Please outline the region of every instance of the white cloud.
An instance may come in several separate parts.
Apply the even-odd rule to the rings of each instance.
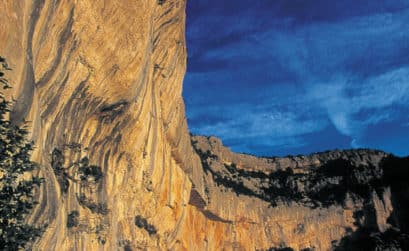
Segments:
[[[342,78],[339,78],[329,83],[323,84],[313,84],[309,91],[308,95],[311,97],[326,110],[331,121],[340,133],[352,137],[351,146],[356,147],[360,138],[365,131],[368,125],[376,124],[392,120],[395,116],[394,111],[387,108],[394,105],[404,106],[409,108],[409,68],[400,68],[385,73],[362,81],[358,83],[349,82]]]
[[[226,106],[219,108],[218,112],[224,115],[225,119],[213,124],[206,124],[195,128],[195,131],[209,135],[215,134],[225,140],[241,140],[248,143],[251,138],[260,145],[287,147],[301,146],[305,143],[298,137],[306,134],[320,131],[328,125],[328,120],[319,113],[311,112],[309,106],[299,100],[300,104],[291,106],[285,111],[280,107],[272,105],[257,105]],[[203,109],[203,114],[210,108],[208,107]],[[200,116],[200,114],[195,114],[195,116]]]
[[[194,117],[208,112],[221,114],[225,118],[211,124],[201,125],[194,130],[203,134],[215,134],[225,139],[236,139],[254,143],[254,138],[261,139],[269,145],[305,144],[299,136],[324,130],[330,121],[341,134],[351,137],[351,147],[360,147],[360,140],[370,125],[393,121],[400,118],[393,106],[409,107],[409,68],[401,68],[391,69],[394,64],[399,65],[400,53],[408,50],[404,44],[409,40],[409,33],[403,31],[409,22],[409,13],[407,9],[398,15],[384,14],[359,17],[337,22],[317,23],[296,27],[292,30],[282,29],[256,32],[236,42],[207,51],[203,57],[207,59],[224,59],[233,61],[237,58],[250,59],[257,59],[260,63],[255,74],[279,74],[283,71],[294,77],[294,82],[303,83],[301,86],[291,82],[288,86],[297,86],[297,90],[292,93],[288,91],[290,87],[284,86],[274,82],[270,85],[283,87],[282,90],[265,90],[272,95],[270,100],[257,100],[253,98],[247,101],[261,105],[239,105],[237,100],[230,104],[228,99],[220,101],[215,93],[215,102],[219,102],[217,111],[207,106],[200,111],[197,105]],[[215,73],[208,78],[201,76],[194,80],[207,88],[198,92],[215,90],[208,88],[208,82],[225,84],[237,83],[237,93],[243,92],[242,86],[250,87],[257,86],[256,82],[245,85],[243,81],[257,79],[258,75],[246,77],[252,74],[253,63],[244,64],[235,71]],[[232,30],[237,31],[243,28],[231,21]],[[218,93],[235,93],[235,89],[223,90]],[[254,95],[255,91],[249,91],[248,95]],[[243,29],[251,31],[251,26]],[[373,59],[380,62],[369,62]],[[281,105],[287,105],[285,110]]]

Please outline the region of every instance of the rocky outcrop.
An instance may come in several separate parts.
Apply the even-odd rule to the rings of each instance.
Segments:
[[[408,198],[401,195],[408,193],[409,185],[406,180],[409,176],[409,158],[398,158],[380,151],[363,149],[342,151],[331,151],[304,156],[293,156],[282,158],[262,158],[234,153],[222,145],[221,141],[215,137],[193,136],[192,143],[202,162],[206,192],[204,199],[206,203],[205,209],[228,222],[235,222],[238,215],[258,226],[267,226],[270,236],[264,236],[274,249],[284,248],[322,250],[336,249],[341,250],[383,250],[388,247],[398,250],[407,250],[409,242],[406,227],[408,212]],[[258,231],[259,236],[267,233]],[[226,197],[229,198],[229,203],[225,203]],[[273,236],[279,236],[276,240]]]
[[[271,248],[288,247],[298,249],[328,250],[341,239],[340,245],[354,245],[354,240],[347,239],[348,233],[361,233],[364,225],[385,233],[391,229],[400,235],[407,232],[405,207],[398,202],[407,200],[405,181],[394,183],[389,179],[407,177],[407,160],[397,160],[382,152],[370,151],[331,152],[324,154],[286,158],[260,158],[232,153],[215,138],[193,137],[193,146],[187,127],[182,96],[182,82],[186,66],[186,49],[184,36],[185,0],[122,0],[114,1],[40,0],[26,1],[4,0],[0,2],[0,54],[8,59],[13,71],[8,77],[14,88],[7,94],[16,99],[10,118],[15,125],[28,121],[36,147],[33,158],[41,164],[41,175],[47,180],[38,193],[39,203],[28,221],[47,227],[43,235],[33,246],[34,250],[264,250]],[[397,164],[405,172],[395,177],[396,172],[387,172],[385,168]]]

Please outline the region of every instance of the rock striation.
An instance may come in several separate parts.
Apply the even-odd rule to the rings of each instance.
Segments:
[[[262,158],[232,153],[213,137],[190,136],[188,130],[181,93],[186,64],[185,25],[185,0],[120,0],[116,1],[40,0],[25,1],[3,0],[0,4],[0,54],[6,58],[13,70],[8,78],[14,87],[7,95],[16,100],[9,119],[17,125],[29,120],[31,136],[36,145],[33,159],[41,164],[41,174],[46,181],[37,194],[39,203],[28,221],[47,227],[43,235],[33,246],[33,250],[271,250],[281,248],[324,250],[355,246],[357,238],[368,238],[376,244],[402,246],[408,231],[407,200],[408,159],[399,159],[382,152],[365,150],[341,151],[287,158]]]

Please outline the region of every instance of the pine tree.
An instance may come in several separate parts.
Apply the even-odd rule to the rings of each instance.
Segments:
[[[42,179],[37,176],[33,175],[33,171],[39,168],[38,164],[30,160],[30,158],[33,148],[33,143],[27,139],[28,133],[26,125],[20,126],[13,125],[8,119],[8,115],[10,111],[11,102],[0,91],[0,250],[17,250],[26,248],[31,243],[42,234],[42,228],[27,224],[26,218],[33,208],[36,203],[34,196],[34,192],[35,188],[40,186]],[[0,57],[0,88],[6,89],[11,88],[5,76],[5,71],[10,70],[4,58]]]

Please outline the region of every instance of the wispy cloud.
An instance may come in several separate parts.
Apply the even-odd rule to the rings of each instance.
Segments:
[[[188,23],[189,60],[184,93],[186,100],[190,128],[196,134],[215,134],[239,149],[279,148],[296,149],[309,147],[310,151],[322,149],[324,140],[316,141],[324,132],[337,139],[349,139],[349,147],[368,146],[369,139],[378,137],[371,130],[378,130],[383,124],[396,125],[395,132],[403,134],[403,125],[407,122],[405,113],[409,110],[409,53],[409,33],[405,32],[409,27],[409,1],[384,2],[375,4],[370,0],[343,1],[335,3],[322,0],[314,1],[259,1],[239,0],[234,3],[220,3],[198,0],[198,7],[194,8],[193,18]]]
[[[309,143],[302,138],[302,135],[314,133],[318,132],[328,126],[329,122],[324,113],[315,111],[308,106],[308,103],[303,102],[301,95],[298,102],[293,102],[281,100],[280,105],[276,105],[272,103],[267,105],[245,104],[239,104],[219,106],[210,105],[195,109],[190,113],[189,122],[190,126],[193,121],[197,121],[192,129],[193,133],[209,135],[217,135],[232,146],[235,150],[251,152],[251,149],[260,148],[265,148],[265,151],[271,151],[272,148],[277,147],[288,149],[304,146]],[[208,113],[222,114],[203,123],[197,122],[207,118]]]
[[[400,106],[409,107],[409,68],[401,68],[376,76],[356,82],[349,82],[344,79],[337,79],[330,83],[309,85],[309,95],[325,108],[331,121],[340,132],[353,138],[352,146],[356,145],[367,127],[372,124],[376,124],[388,121],[394,117],[397,111],[388,108],[394,105]],[[372,112],[364,112],[369,110]]]

